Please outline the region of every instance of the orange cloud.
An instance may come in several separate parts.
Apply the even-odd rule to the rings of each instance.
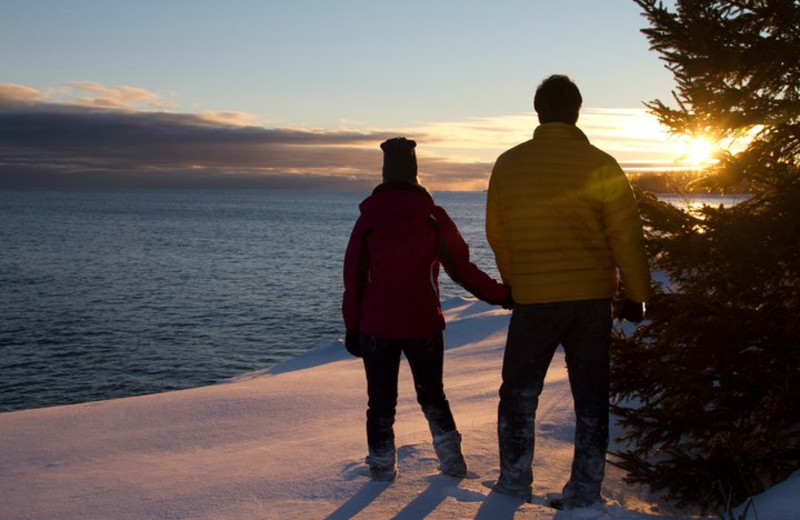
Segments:
[[[240,126],[255,126],[257,123],[257,118],[253,115],[245,112],[225,111],[219,112],[210,111],[201,113],[198,117],[203,120],[213,124]]]
[[[12,84],[0,84],[0,108],[5,104],[10,104],[29,103],[36,102],[41,100],[41,95],[36,89],[20,85]]]
[[[43,94],[46,99],[57,102],[75,104],[89,107],[140,110],[174,108],[176,105],[167,101],[159,94],[139,87],[127,86],[109,86],[89,81],[72,81],[54,88],[45,89]]]

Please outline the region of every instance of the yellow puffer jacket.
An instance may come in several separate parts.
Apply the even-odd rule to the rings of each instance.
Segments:
[[[496,161],[489,184],[486,220],[487,239],[493,250],[503,282],[511,286],[514,301],[525,304],[607,298],[616,295],[618,285],[617,268],[621,275],[626,297],[637,302],[645,302],[649,296],[650,275],[643,243],[642,226],[633,192],[625,174],[612,157],[591,145],[583,132],[572,124],[546,123],[537,127],[532,139],[505,152]]]

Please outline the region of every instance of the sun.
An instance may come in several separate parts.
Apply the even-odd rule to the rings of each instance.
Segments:
[[[693,137],[688,137],[680,143],[680,156],[677,161],[690,167],[700,167],[705,166],[714,162],[714,157],[718,149],[717,145],[707,136],[697,136]]]

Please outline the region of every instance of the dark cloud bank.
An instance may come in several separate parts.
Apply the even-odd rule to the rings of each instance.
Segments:
[[[29,188],[263,188],[367,190],[379,182],[381,162],[380,142],[394,135],[340,131],[314,131],[236,126],[201,115],[101,109],[69,104],[58,104],[0,96],[0,189]],[[486,175],[488,165],[457,165],[431,159],[428,170],[436,171],[436,178],[451,183]]]

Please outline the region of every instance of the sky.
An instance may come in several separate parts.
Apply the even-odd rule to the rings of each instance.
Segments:
[[[416,139],[421,181],[433,189],[485,189],[494,159],[506,149],[529,138],[538,123],[531,104],[535,87],[549,74],[570,75],[582,90],[584,101],[579,126],[597,146],[614,155],[626,171],[675,168],[687,153],[684,140],[669,136],[642,104],[653,99],[671,100],[674,79],[639,30],[648,25],[633,0],[541,0],[455,1],[295,0],[291,2],[256,0],[143,0],[134,2],[30,0],[5,4],[0,22],[0,188],[31,187],[266,187],[364,189],[380,182],[381,140],[400,135]]]

